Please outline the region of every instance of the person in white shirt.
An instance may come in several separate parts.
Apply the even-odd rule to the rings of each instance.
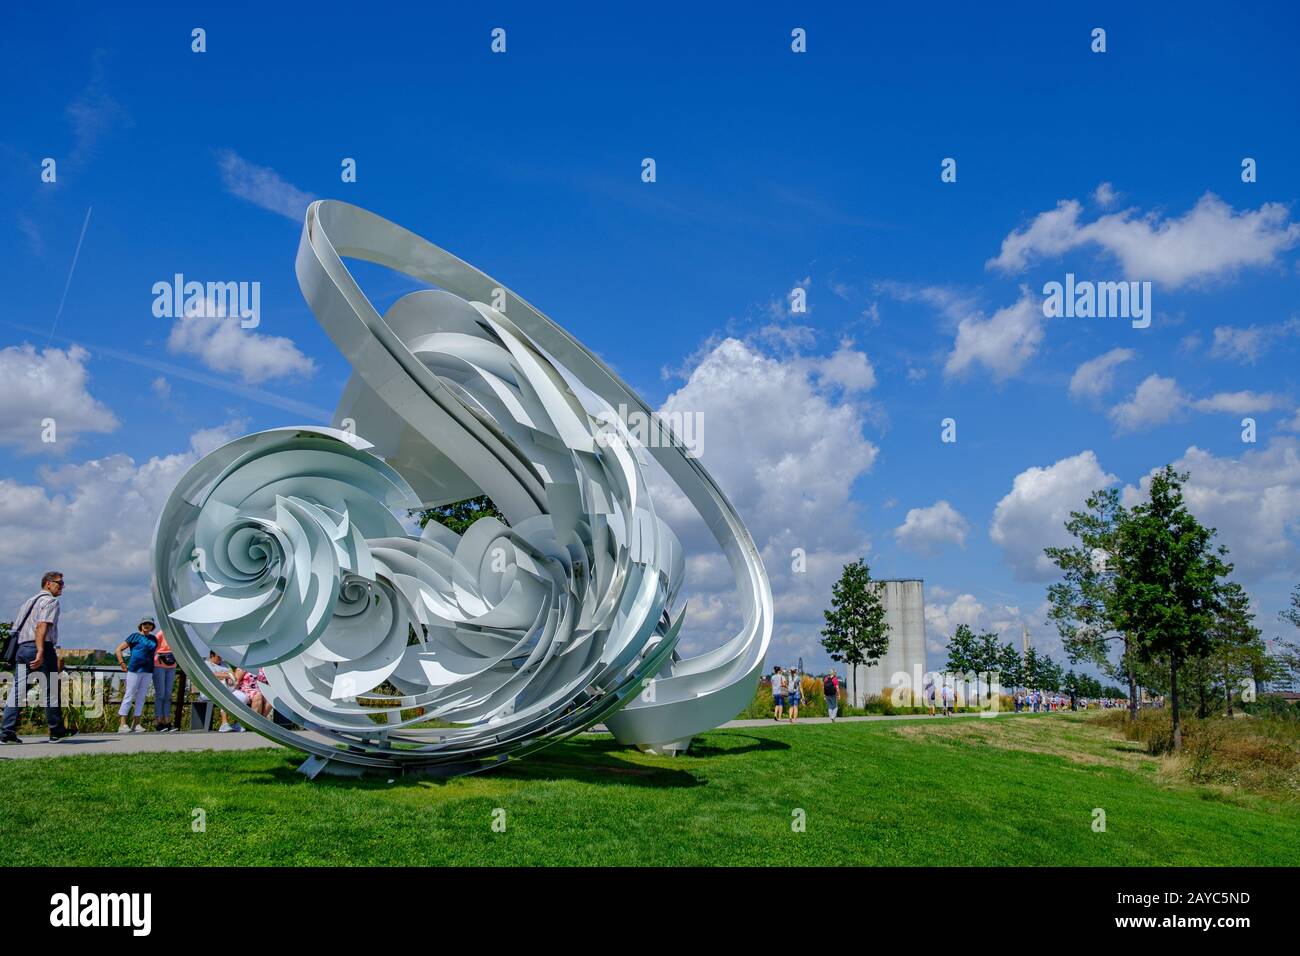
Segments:
[[[774,705],[774,719],[779,722],[782,718],[785,702],[786,686],[786,678],[780,666],[775,666],[771,681],[771,686]]]
[[[0,731],[0,742],[7,744],[22,744],[18,735],[19,717],[19,696],[26,691],[29,672],[41,673],[45,682],[46,714],[49,741],[53,743],[75,735],[78,731],[65,728],[59,704],[59,658],[57,648],[59,637],[60,598],[65,590],[62,572],[50,571],[43,576],[40,590],[20,607],[14,619],[16,631],[12,638],[16,646],[14,661],[14,680],[6,699]]]

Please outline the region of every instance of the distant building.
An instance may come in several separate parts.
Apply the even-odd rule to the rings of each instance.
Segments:
[[[927,669],[926,658],[923,581],[919,579],[886,579],[877,582],[881,587],[886,620],[889,626],[887,652],[872,666],[857,666],[845,681],[852,705],[859,706],[869,697],[883,695],[893,689],[892,677],[902,671],[912,683],[923,678]]]

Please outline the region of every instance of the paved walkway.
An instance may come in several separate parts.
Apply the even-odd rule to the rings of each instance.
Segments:
[[[75,737],[50,744],[44,735],[25,736],[23,745],[11,744],[0,746],[0,759],[11,759],[79,755],[126,754],[160,752],[213,751],[238,751],[280,746],[254,732],[233,732],[225,733],[197,731],[193,732],[124,734],[108,733],[80,733]]]
[[[45,735],[28,735],[23,745],[0,745],[0,759],[11,759],[79,755],[124,754],[163,752],[240,751],[282,746],[251,731],[222,733],[194,732],[121,734],[113,733],[84,733],[56,743],[48,743]],[[901,720],[940,720],[943,716],[915,715],[839,717],[837,723]],[[749,728],[775,725],[776,721],[769,719],[730,720],[722,728]],[[822,717],[799,718],[798,725],[831,723],[830,719]],[[603,725],[598,725],[589,732],[605,732]],[[980,715],[969,713],[953,716],[971,718]],[[787,719],[782,721],[783,726],[790,725]]]

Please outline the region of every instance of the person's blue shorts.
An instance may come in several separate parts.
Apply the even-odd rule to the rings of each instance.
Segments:
[[[774,699],[774,706],[781,707],[785,705],[785,694],[774,694],[773,701]]]
[[[792,707],[798,707],[801,701],[801,695],[797,693],[789,695],[788,704]]]

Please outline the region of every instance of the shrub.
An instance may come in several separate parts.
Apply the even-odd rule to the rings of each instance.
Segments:
[[[1172,724],[1167,711],[1142,711],[1136,720],[1130,720],[1126,710],[1105,712],[1094,718],[1098,724],[1116,729],[1128,739],[1140,742],[1146,752],[1162,759],[1168,771],[1191,781],[1259,792],[1280,792],[1300,797],[1300,722],[1288,717],[1248,717],[1241,719],[1187,717],[1183,723],[1183,751],[1172,754]]]

